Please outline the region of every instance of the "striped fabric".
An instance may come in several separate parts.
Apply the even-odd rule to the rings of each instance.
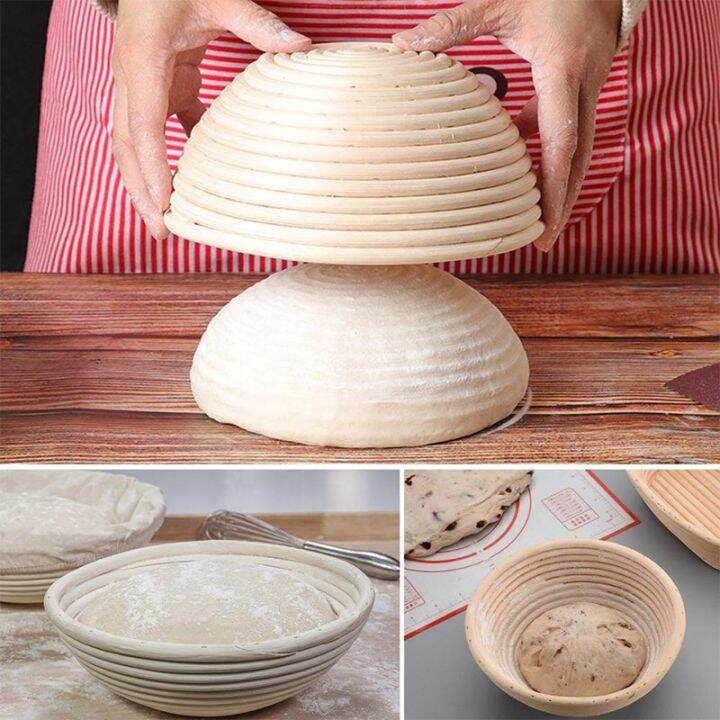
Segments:
[[[598,104],[597,133],[591,165],[570,222],[552,252],[546,255],[529,246],[502,256],[441,264],[452,272],[571,273],[707,273],[720,271],[720,3],[710,0],[652,0],[628,46],[616,58]],[[286,266],[286,262],[218,250],[173,237],[159,243],[150,237],[131,204],[111,155],[111,126],[113,87],[110,64],[114,26],[85,0],[55,0],[50,21],[43,88],[37,174],[26,270],[40,272],[271,272]],[[387,40],[392,34],[457,3],[362,0],[323,1],[277,0],[265,5],[315,42],[350,40]],[[493,39],[483,38],[448,52],[496,84],[508,86],[502,103],[514,115],[533,94],[529,66]],[[229,34],[211,43],[202,65],[202,100],[208,105],[242,68],[258,56],[258,52]],[[187,138],[177,120],[169,119],[166,128],[170,164],[174,167]],[[528,144],[534,160],[539,159],[539,144],[535,139]]]

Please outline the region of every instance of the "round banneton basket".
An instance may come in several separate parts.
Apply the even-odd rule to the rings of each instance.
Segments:
[[[142,705],[174,714],[201,717],[223,716],[248,712],[282,701],[307,688],[334,664],[350,646],[362,629],[372,608],[374,592],[371,582],[361,571],[346,562],[307,551],[262,543],[234,541],[202,541],[161,545],[128,552],[95,562],[65,576],[52,585],[45,598],[45,607],[51,621],[75,657],[91,675],[119,695]],[[324,594],[341,611],[338,618],[317,628],[291,637],[239,645],[186,644],[135,640],[107,633],[85,625],[76,619],[93,595],[111,583],[148,566],[222,556],[241,557],[249,562],[293,571]]]
[[[700,470],[658,469],[643,471],[628,471],[631,481],[639,494],[659,521],[682,542],[711,567],[720,570],[720,470]]]
[[[473,595],[466,612],[466,634],[471,653],[480,667],[497,686],[516,699],[536,709],[558,716],[584,717],[602,714],[627,706],[653,689],[665,675],[678,655],[685,632],[685,610],[679,591],[668,575],[656,564],[638,552],[607,541],[574,539],[539,544],[511,557],[493,569],[480,584]],[[647,660],[637,679],[627,688],[610,694],[593,697],[562,697],[536,692],[526,683],[518,667],[516,649],[521,634],[534,619],[548,610],[575,601],[595,602],[615,609],[625,614],[643,635],[647,649]]]
[[[376,265],[434,262],[495,255],[529,244],[541,234],[539,194],[523,140],[510,117],[487,87],[462,64],[442,53],[403,51],[388,43],[344,43],[317,44],[306,52],[265,54],[251,64],[221,93],[194,128],[179,162],[166,222],[170,230],[187,239],[226,249],[307,262]]]
[[[506,110],[474,73],[444,53],[404,51],[389,43],[346,42],[315,45],[305,52],[264,54],[224,89],[192,131],[179,162],[166,219],[167,228],[180,236],[219,248],[324,265],[324,269],[292,268],[258,284],[225,307],[209,325],[195,356],[191,381],[198,406],[209,416],[267,436],[309,444],[342,447],[411,446],[441,442],[478,432],[508,416],[527,391],[527,359],[515,333],[488,300],[444,272],[421,267],[426,263],[496,255],[527,245],[542,235],[540,195],[523,140]]]

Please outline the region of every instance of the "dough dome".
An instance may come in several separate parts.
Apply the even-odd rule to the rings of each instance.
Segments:
[[[299,265],[275,274],[239,294],[212,319],[198,346],[191,370],[191,387],[198,406],[213,419],[271,437],[309,444],[342,447],[384,447],[421,445],[469,435],[505,418],[525,395],[530,368],[521,341],[497,308],[469,285],[431,266],[356,267],[327,265]]]
[[[595,603],[577,602],[554,608],[538,617],[525,629],[520,638],[517,651],[521,673],[530,686],[536,691],[552,695],[582,697],[589,697],[607,694],[626,688],[634,682],[645,664],[646,648],[644,638],[625,615],[615,610]]]
[[[181,643],[224,644],[242,644],[293,636],[318,627],[338,618],[338,613],[325,595],[291,571],[229,559],[211,559],[169,563],[151,567],[112,583],[87,605],[77,618],[80,622],[112,634],[134,639]]]

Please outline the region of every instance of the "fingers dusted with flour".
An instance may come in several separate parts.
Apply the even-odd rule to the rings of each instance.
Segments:
[[[418,51],[427,50],[438,52],[453,46],[467,42],[481,35],[494,35],[505,23],[503,15],[510,3],[494,0],[474,0],[441,12],[422,22],[413,28],[393,35],[393,42],[403,49],[409,49]]]
[[[292,30],[279,18],[271,12],[249,0],[216,0],[207,4],[210,13],[218,28],[229,31],[260,50],[267,52],[292,52],[305,50],[311,45],[311,39]]]
[[[617,45],[622,12],[622,0],[572,0],[471,0],[456,7],[444,11],[393,37],[394,43],[403,49],[441,51],[483,35],[491,35],[531,64],[536,95],[519,114],[517,123],[524,139],[540,132],[542,147],[540,180],[545,231],[534,243],[545,252],[552,247],[569,216],[577,197],[590,160],[595,129],[595,110],[600,89],[606,80]]]
[[[154,237],[161,239],[168,235],[162,216],[168,206],[171,190],[171,178],[165,138],[165,120],[175,114],[188,134],[204,113],[204,107],[198,96],[201,84],[199,65],[204,55],[207,43],[227,30],[261,50],[292,52],[310,47],[310,39],[293,31],[274,14],[248,0],[168,0],[151,4],[143,0],[121,0],[118,10],[113,62],[116,90],[113,118],[113,150],[127,190],[135,207]]]

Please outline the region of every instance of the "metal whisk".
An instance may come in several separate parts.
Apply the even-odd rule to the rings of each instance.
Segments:
[[[398,559],[383,553],[345,548],[313,540],[305,540],[298,538],[251,515],[222,510],[210,514],[201,527],[203,536],[212,539],[231,539],[248,540],[278,544],[309,550],[346,560],[355,565],[369,576],[389,580],[398,580],[400,572],[400,563]]]

